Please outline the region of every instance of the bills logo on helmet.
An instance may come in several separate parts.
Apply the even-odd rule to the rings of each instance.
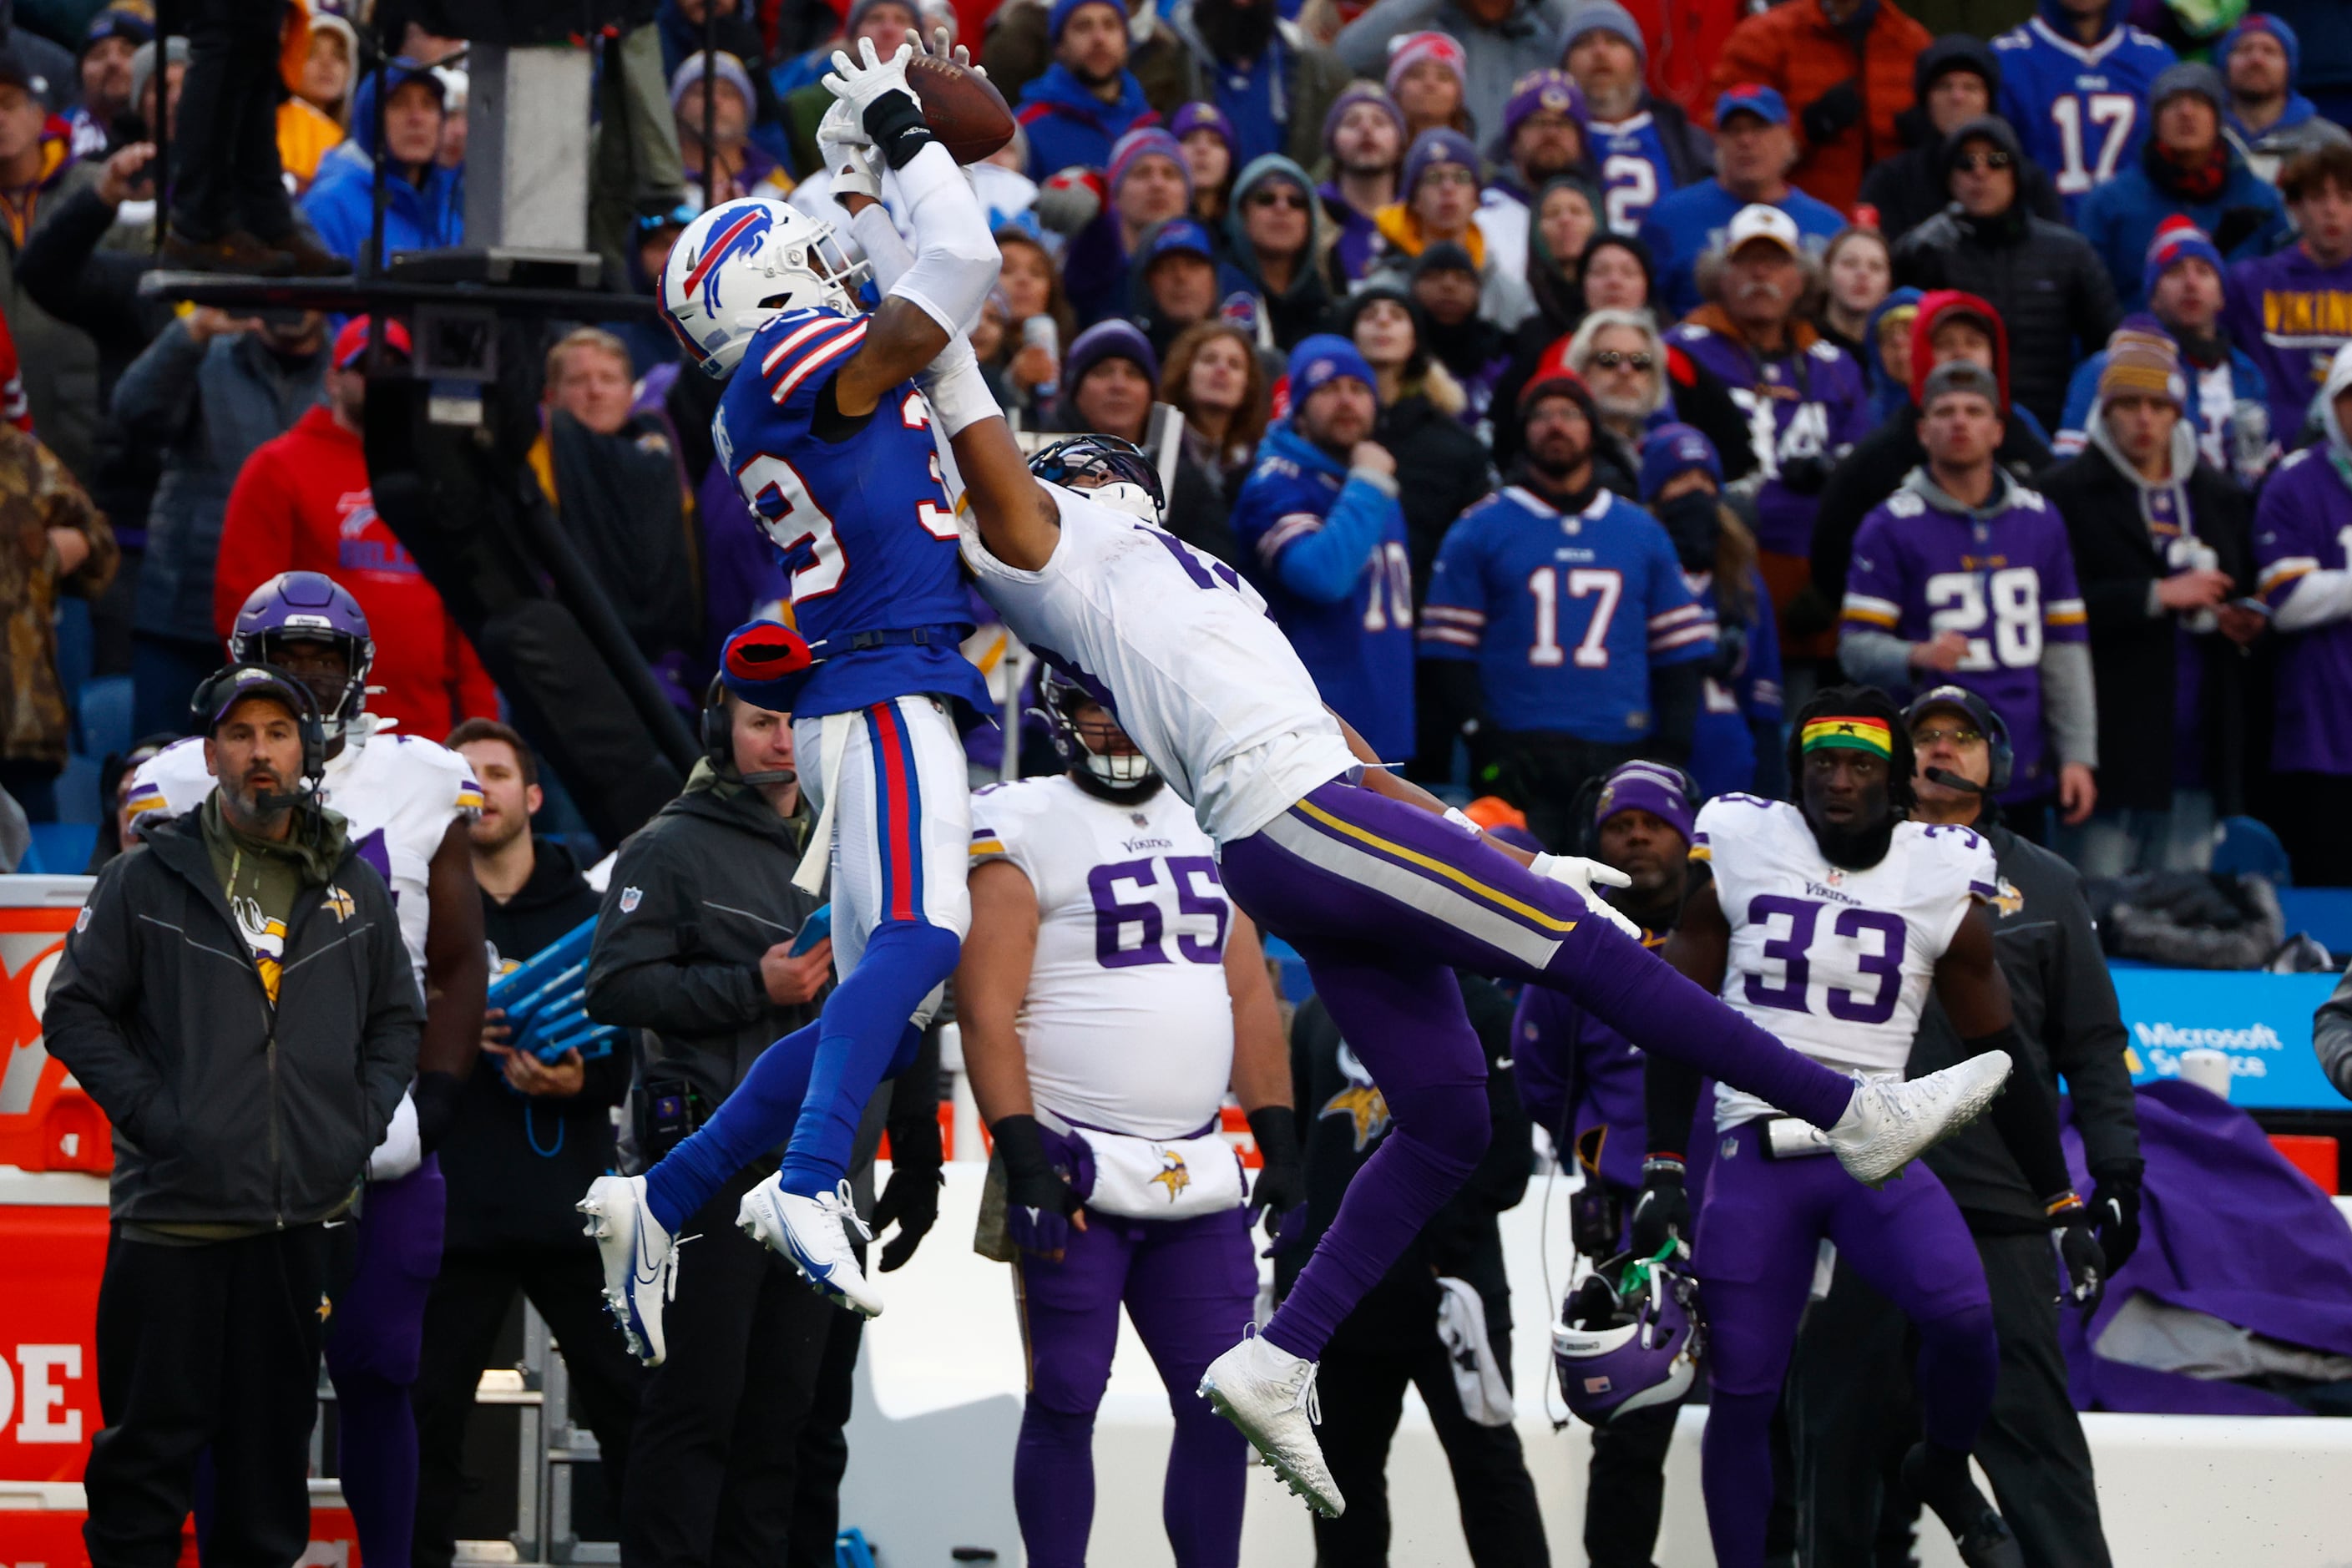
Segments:
[[[689,294],[700,289],[705,310],[715,314],[720,308],[719,291],[723,273],[719,264],[737,255],[747,258],[756,255],[767,239],[773,224],[772,215],[765,203],[751,203],[715,236],[683,282],[683,289]]]

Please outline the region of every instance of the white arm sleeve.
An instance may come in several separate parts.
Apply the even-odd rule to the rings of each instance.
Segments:
[[[882,295],[889,294],[916,259],[884,205],[877,201],[864,206],[848,220],[851,232],[871,265],[876,289]]]
[[[2287,598],[2272,616],[2273,627],[2283,633],[2299,632],[2352,617],[2352,570],[2315,570],[2304,574],[2294,584]]]
[[[915,259],[887,292],[920,307],[952,336],[967,333],[975,323],[1001,268],[1001,254],[989,229],[986,215],[968,181],[943,147],[932,142],[895,174],[919,242]]]

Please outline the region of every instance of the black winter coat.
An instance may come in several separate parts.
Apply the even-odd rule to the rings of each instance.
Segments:
[[[1860,201],[1878,209],[1881,229],[1891,246],[1950,205],[1944,175],[1947,150],[1942,137],[1928,127],[1922,142],[1875,164],[1865,176],[1860,190]],[[2021,198],[2035,216],[2054,223],[2063,223],[2064,210],[2045,171],[2030,160],[2019,163]]]
[[[499,1058],[485,1052],[465,1083],[453,1126],[437,1151],[449,1192],[445,1249],[450,1252],[490,1252],[510,1247],[590,1248],[572,1207],[588,1184],[612,1167],[614,1142],[610,1110],[626,1096],[634,1055],[625,1037],[605,1056],[586,1060],[582,1092],[568,1098],[527,1097],[508,1087]],[[528,959],[597,913],[599,901],[568,849],[556,840],[535,838],[533,872],[528,882],[503,904],[482,893],[485,931],[495,955],[493,972]]]
[[[114,1126],[110,1213],[115,1221],[289,1227],[331,1217],[348,1207],[415,1070],[425,1010],[384,880],[346,844],[328,881],[302,889],[289,915],[275,1007],[211,862],[198,811],[147,830],[145,851],[119,857],[105,867],[52,978],[42,1021],[46,1048],[70,1069]]]
[[[2200,637],[2202,685],[2196,714],[2178,711],[2177,617],[2170,613],[2148,614],[2150,586],[2170,572],[2142,519],[2137,488],[2095,445],[2043,475],[2037,486],[2064,519],[2087,616],[2097,704],[2100,804],[2126,809],[2166,810],[2173,800],[2177,724],[2184,720],[2202,727],[2205,784],[2214,792],[2218,815],[2233,815],[2242,805],[2248,660],[2240,648],[2217,632]],[[2187,485],[2195,535],[2212,548],[2241,596],[2254,593],[2250,500],[2234,482],[2200,460]]]
[[[1969,218],[1953,207],[1921,224],[1895,246],[1894,256],[1894,283],[1928,290],[1949,289],[1977,294],[2001,313],[2011,348],[2010,395],[2051,429],[2059,427],[2068,381],[2081,359],[2103,348],[2122,316],[2112,279],[2097,254],[2078,233],[2014,207],[1996,219]]]
[[[1404,515],[1415,605],[1424,599],[1433,565],[1444,535],[1464,510],[1485,497],[1492,488],[1486,451],[1475,434],[1423,395],[1403,395],[1379,414],[1372,437],[1396,458],[1399,498]]]
[[[2140,1161],[2133,1086],[2125,1059],[2126,1038],[2105,959],[2079,876],[2068,863],[1996,823],[1976,825],[1994,850],[2000,898],[1993,911],[1997,962],[2007,981],[2024,1056],[2017,1069],[2037,1071],[2047,1081],[2063,1074],[2094,1180],[2139,1173]],[[2042,1205],[1988,1117],[1931,1150],[1924,1160],[1950,1192],[1974,1230],[2030,1234],[2048,1226]],[[1955,1027],[1932,996],[1922,1017],[1906,1070],[1914,1079],[1955,1065],[1965,1055]]]

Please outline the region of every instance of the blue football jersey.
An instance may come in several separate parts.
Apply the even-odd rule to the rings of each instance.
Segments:
[[[1604,190],[1604,224],[1614,233],[1635,235],[1653,205],[1676,188],[1664,143],[1651,110],[1645,110],[1619,123],[1593,121],[1588,127],[1592,157],[1599,168]]]
[[[2001,76],[1997,110],[2018,132],[2026,154],[2050,174],[2070,225],[2078,221],[2080,205],[2093,188],[2130,165],[2152,126],[2147,95],[2157,75],[2177,61],[2173,50],[2151,35],[2127,25],[2118,25],[2095,46],[2086,47],[2062,36],[2038,16],[1993,40]]]
[[[782,315],[756,333],[723,396],[712,428],[718,453],[784,561],[796,626],[821,656],[793,697],[796,718],[857,710],[900,696],[938,692],[985,711],[989,700],[983,678],[959,648],[973,624],[961,570],[959,527],[943,483],[927,403],[911,380],[890,392],[868,416],[836,441],[812,428],[821,395],[864,340],[872,318],[813,308]],[[862,633],[924,634],[922,642],[898,635],[860,649],[850,645]]]
[[[1717,643],[1714,622],[1685,580],[1667,533],[1646,511],[1604,489],[1580,514],[1563,514],[1521,486],[1510,486],[1473,507],[1448,531],[1436,560],[1422,618],[1422,657],[1475,660],[1486,708],[1505,731],[1554,731],[1597,742],[1638,742],[1653,731],[1650,668],[1710,658]]]

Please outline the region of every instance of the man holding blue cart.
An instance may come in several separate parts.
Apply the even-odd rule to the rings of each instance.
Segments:
[[[580,1187],[611,1167],[614,1149],[610,1110],[626,1096],[633,1063],[625,1031],[587,1021],[579,1009],[599,900],[564,844],[530,832],[541,795],[531,750],[508,725],[480,718],[462,723],[446,741],[480,786],[481,809],[467,829],[492,975],[479,1055],[437,1155],[449,1194],[441,1268],[425,1307],[422,1360],[415,1385],[420,1475],[413,1561],[435,1568],[452,1563],[459,1505],[468,1493],[464,1474],[465,1436],[482,1369],[499,1361],[498,1339],[519,1291],[528,1298],[563,1349],[572,1419],[597,1436],[604,1488],[617,1518],[631,1434],[646,1375],[604,1321],[601,1267],[571,1207]]]

